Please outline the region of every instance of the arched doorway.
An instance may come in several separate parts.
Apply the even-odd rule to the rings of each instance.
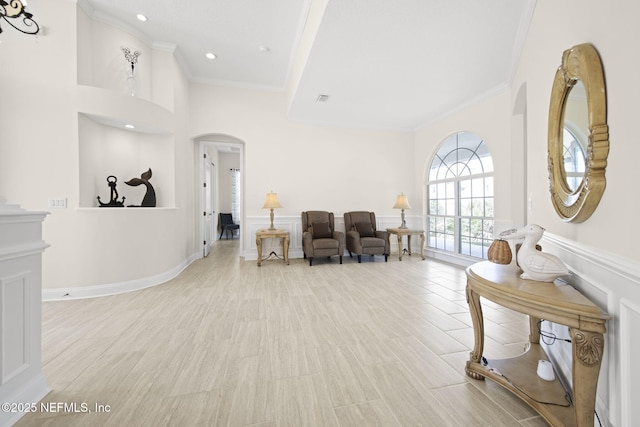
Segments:
[[[199,240],[202,244],[202,257],[207,256],[212,243],[217,237],[219,214],[221,210],[231,211],[232,200],[227,200],[227,196],[231,193],[231,189],[225,187],[232,181],[227,175],[231,173],[237,175],[237,181],[233,181],[236,187],[234,193],[238,200],[234,205],[233,209],[236,213],[233,220],[240,225],[240,251],[244,254],[244,245],[243,233],[245,221],[244,216],[244,142],[237,138],[223,134],[205,134],[193,139],[197,143],[196,178],[199,209],[196,210],[198,218]],[[232,171],[225,167],[223,158],[231,157],[237,156],[237,167]]]

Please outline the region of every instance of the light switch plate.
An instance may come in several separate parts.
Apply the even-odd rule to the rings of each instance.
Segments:
[[[48,208],[55,209],[63,209],[67,208],[67,198],[49,198],[48,201]]]

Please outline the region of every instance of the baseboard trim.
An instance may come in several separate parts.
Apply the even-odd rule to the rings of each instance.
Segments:
[[[425,247],[424,254],[429,258],[444,262],[464,268],[469,267],[469,266],[483,260],[476,258],[466,257],[462,255],[450,252],[441,251],[433,248]]]
[[[171,270],[156,275],[129,281],[101,285],[65,288],[42,289],[42,301],[54,301],[100,297],[129,292],[143,289],[162,284],[176,277],[188,266],[193,262],[201,257],[194,253]]]
[[[48,387],[46,379],[43,373],[40,373],[29,382],[22,388],[14,394],[3,395],[3,402],[9,402],[28,405],[29,404],[37,404],[52,390]],[[0,411],[0,426],[12,426],[28,412],[26,411],[20,411],[16,412],[6,411]]]

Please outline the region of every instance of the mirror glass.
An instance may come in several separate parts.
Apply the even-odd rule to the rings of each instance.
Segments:
[[[565,106],[565,110],[563,128],[563,153],[565,176],[566,184],[571,191],[575,191],[580,185],[584,177],[586,161],[586,152],[588,144],[588,139],[589,129],[587,99],[585,89],[582,82],[578,80],[575,85],[571,88]]]

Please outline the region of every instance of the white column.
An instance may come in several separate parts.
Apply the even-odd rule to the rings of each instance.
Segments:
[[[42,239],[42,223],[48,212],[29,212],[16,205],[9,205],[5,198],[0,195],[0,403],[16,404],[0,410],[0,425],[12,425],[24,414],[18,404],[36,403],[44,397],[49,391],[41,366],[41,328],[42,274],[41,261],[42,253],[48,246]]]

